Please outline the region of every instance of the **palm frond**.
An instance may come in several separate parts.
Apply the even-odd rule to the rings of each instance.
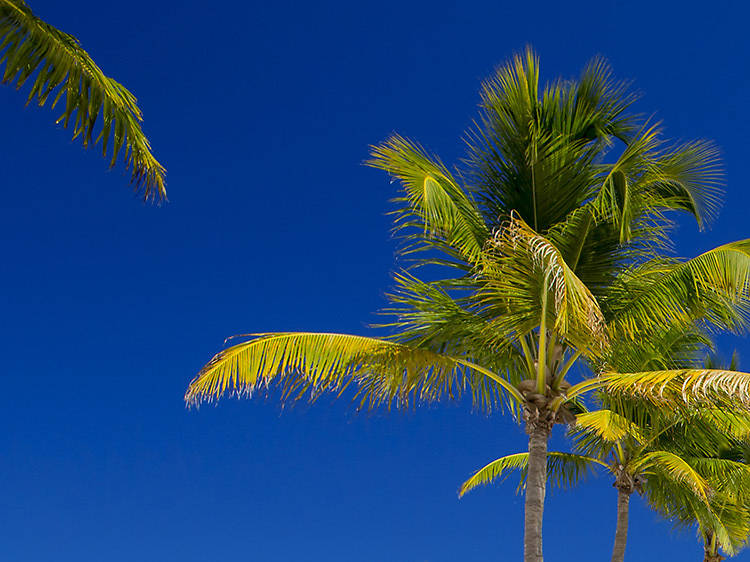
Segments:
[[[530,47],[499,68],[482,86],[479,121],[468,134],[469,153],[466,162],[466,172],[482,206],[488,224],[496,225],[515,210],[536,232],[545,233],[594,194],[598,183],[596,159],[615,138],[625,139],[630,136],[633,119],[624,112],[635,98],[627,93],[627,84],[613,80],[608,66],[603,59],[596,59],[587,66],[579,81],[556,81],[541,88],[539,82],[539,59]]]
[[[326,391],[341,391],[353,382],[363,402],[373,407],[382,404],[389,405],[395,400],[398,406],[420,401],[433,401],[443,397],[459,398],[473,378],[464,376],[465,369],[475,370],[494,381],[491,390],[500,404],[505,399],[522,400],[521,395],[512,385],[493,372],[462,359],[379,339],[341,334],[311,333],[279,333],[275,334],[258,334],[255,339],[233,346],[217,354],[192,381],[184,398],[190,406],[217,399],[226,393],[249,397],[255,391],[277,382],[285,387],[285,397],[298,398],[308,392],[313,399]]]
[[[725,405],[745,409],[750,405],[750,374],[736,371],[701,369],[678,369],[674,370],[653,371],[633,373],[605,373],[574,385],[568,392],[568,397],[574,397],[596,389],[602,390],[610,399],[623,398],[635,398],[656,406],[664,406],[677,407],[683,405]]]
[[[643,443],[646,439],[639,427],[634,423],[618,413],[608,409],[601,409],[577,415],[573,430],[582,430],[595,435],[601,439],[609,443],[615,443],[626,438],[632,438],[639,442]]]
[[[608,468],[607,464],[597,459],[571,453],[549,452],[547,456],[547,473],[550,483],[560,488],[571,488],[578,484],[588,471],[592,469],[595,464]],[[519,471],[521,475],[521,483],[519,490],[524,484],[528,462],[528,453],[519,453],[499,458],[476,471],[472,477],[463,483],[459,491],[459,497],[479,486],[486,485],[496,482],[501,482],[513,471]]]
[[[748,528],[748,510],[725,500],[718,496],[714,496],[708,502],[696,495],[692,489],[679,482],[654,475],[643,482],[644,494],[650,506],[665,517],[678,529],[684,529],[697,524],[702,533],[709,531],[715,535],[725,551],[731,553],[743,543],[747,536]]]
[[[678,483],[684,484],[692,488],[696,495],[705,500],[709,491],[709,485],[703,477],[684,459],[668,451],[653,451],[643,455],[632,463],[632,470],[648,475],[655,474],[659,474],[672,480]]]
[[[42,107],[54,93],[52,108],[65,96],[64,110],[57,122],[67,127],[73,118],[73,139],[81,137],[84,147],[95,146],[100,140],[105,158],[112,139],[112,146],[110,166],[114,166],[121,151],[126,167],[131,170],[131,178],[137,189],[142,189],[145,199],[166,198],[164,182],[165,170],[152,154],[150,145],[141,128],[142,115],[134,96],[114,79],[107,77],[83,49],[76,38],[53,27],[35,16],[24,0],[0,0],[0,69],[4,64],[3,83],[14,83],[18,89],[33,77],[33,81],[27,102],[34,100]],[[97,138],[93,137],[99,116],[101,116],[101,129]]]
[[[421,147],[395,134],[380,145],[372,148],[371,159],[365,163],[372,167],[382,169],[401,181],[406,196],[395,200],[406,205],[397,212],[396,229],[403,231],[415,227],[421,229],[420,240],[435,238],[458,252],[465,261],[471,264],[476,263],[489,232],[475,204],[459,185],[447,168],[435,158],[431,158]]]
[[[488,279],[477,292],[476,298],[494,318],[493,326],[499,333],[512,334],[526,334],[542,323],[541,308],[542,296],[547,292],[552,305],[546,309],[550,317],[545,319],[557,334],[571,342],[575,347],[595,356],[601,352],[606,341],[606,335],[603,317],[596,300],[588,289],[571,270],[554,244],[534,231],[520,218],[513,217],[495,233],[482,269],[482,275]]]
[[[677,325],[686,326],[700,321],[720,329],[742,332],[750,322],[750,241],[743,240],[720,246],[683,263],[673,263],[663,260],[654,261],[625,273],[620,284],[614,284],[607,298],[608,306],[612,311],[608,324],[612,333],[619,333],[632,339],[639,337],[641,332],[658,327],[668,328]]]

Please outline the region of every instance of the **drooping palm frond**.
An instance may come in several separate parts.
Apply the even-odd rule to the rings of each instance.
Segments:
[[[395,400],[399,406],[419,401],[432,401],[441,397],[458,398],[474,379],[463,375],[466,370],[475,370],[495,383],[487,391],[494,393],[495,401],[524,400],[515,387],[493,372],[462,359],[379,339],[341,334],[311,333],[278,333],[274,334],[258,334],[255,339],[233,346],[217,354],[192,381],[184,398],[190,406],[220,398],[224,393],[247,395],[275,383],[283,385],[288,395],[295,394],[297,398],[308,391],[312,399],[326,391],[340,391],[353,382],[363,402],[371,405],[390,404]]]
[[[748,487],[746,467],[738,467],[739,463],[723,459],[701,458],[684,458],[705,480],[712,489],[707,502],[690,489],[657,473],[652,474],[644,483],[645,496],[651,507],[660,513],[678,528],[682,528],[697,525],[703,537],[713,537],[714,549],[719,546],[727,553],[732,555],[747,542],[750,531],[750,511],[748,507],[746,491]],[[737,497],[739,491],[744,497]]]
[[[84,147],[93,146],[101,141],[105,158],[111,141],[112,145],[110,166],[114,166],[121,151],[126,166],[131,170],[131,178],[137,189],[142,189],[145,199],[163,199],[167,196],[164,183],[165,170],[152,154],[150,145],[141,128],[142,115],[134,96],[118,82],[106,76],[83,49],[76,38],[55,28],[35,16],[24,0],[0,0],[0,69],[4,64],[3,83],[15,83],[18,89],[33,77],[33,81],[27,102],[34,100],[42,107],[54,93],[53,109],[65,94],[65,104],[63,112],[57,122],[67,127],[73,118],[73,139],[81,137]],[[98,118],[101,117],[101,130],[97,137],[93,137]]]
[[[456,250],[463,260],[471,264],[476,263],[489,233],[481,215],[475,204],[444,165],[434,157],[430,158],[421,147],[395,134],[380,145],[372,148],[371,159],[366,162],[371,167],[382,169],[401,181],[405,192],[404,196],[395,200],[406,205],[397,212],[396,228],[409,239],[413,239],[408,230],[416,226],[418,240],[422,241],[433,238],[444,243],[446,247]]]
[[[547,473],[549,481],[558,488],[573,488],[596,464],[608,468],[607,464],[595,458],[570,453],[554,452],[549,452],[547,456]],[[472,477],[463,483],[459,491],[459,497],[479,486],[503,481],[514,470],[521,472],[521,482],[519,490],[523,487],[528,463],[528,453],[519,453],[499,458],[478,470]]]
[[[741,542],[740,536],[746,533],[745,527],[747,519],[740,511],[721,510],[714,500],[721,500],[716,496],[707,502],[695,494],[691,488],[666,479],[653,476],[644,482],[644,495],[650,506],[673,524],[676,529],[685,529],[695,525],[704,530],[711,530],[723,545],[730,545]],[[729,549],[725,548],[731,552],[731,545]]]
[[[694,468],[696,472],[706,479],[713,491],[723,494],[731,494],[743,502],[750,502],[750,465],[730,459],[722,458],[694,457],[683,457],[689,465]]]
[[[706,369],[677,369],[671,370],[630,373],[605,373],[574,385],[568,392],[568,397],[574,397],[595,389],[601,389],[612,399],[621,398],[636,398],[652,405],[676,407],[687,404],[698,405],[727,405],[746,410],[750,403],[750,374],[742,372]]]
[[[635,423],[614,411],[607,409],[601,409],[577,415],[573,430],[582,430],[593,434],[605,441],[609,443],[614,443],[629,438],[641,443],[645,442],[646,438],[639,427]]]
[[[601,352],[606,341],[606,333],[603,317],[596,300],[588,289],[571,270],[554,244],[534,231],[520,218],[512,216],[510,220],[495,233],[481,271],[482,276],[487,279],[477,291],[476,299],[494,319],[491,324],[499,333],[522,335],[531,331],[544,322],[560,336],[568,340],[577,348],[595,356]],[[546,308],[539,305],[545,298],[552,304]],[[544,311],[550,318],[541,318]]]
[[[705,500],[709,491],[709,485],[703,477],[683,458],[668,451],[653,451],[644,454],[631,462],[633,471],[648,476],[660,473],[675,482],[684,484],[691,487],[696,494]]]
[[[691,213],[701,227],[716,216],[720,201],[722,176],[716,147],[708,141],[696,141],[666,148],[660,123],[647,123],[634,137],[612,165],[603,167],[606,171],[594,206],[600,216],[611,218],[618,229],[621,243],[629,241],[633,235],[632,227],[645,217],[661,217],[662,213],[669,210],[681,210]]]
[[[743,240],[720,246],[686,262],[676,263],[665,260],[654,260],[640,267],[624,272],[620,281],[612,286],[603,308],[609,311],[608,323],[611,333],[631,338],[638,338],[641,332],[660,327],[666,329],[672,326],[687,326],[699,321],[720,329],[741,332],[750,324],[750,241]]]

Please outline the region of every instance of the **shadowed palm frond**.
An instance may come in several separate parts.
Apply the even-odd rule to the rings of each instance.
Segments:
[[[547,474],[550,482],[560,488],[573,488],[595,464],[609,468],[605,463],[595,458],[569,453],[549,452],[547,456]],[[478,470],[472,477],[463,483],[459,491],[459,497],[479,486],[503,481],[514,470],[521,472],[521,482],[519,490],[524,486],[528,461],[528,453],[519,453],[499,458]]]
[[[514,210],[537,232],[544,233],[589,198],[596,190],[598,180],[596,162],[598,156],[612,144],[612,139],[628,140],[633,128],[633,118],[625,113],[636,97],[627,93],[627,84],[613,80],[610,69],[603,59],[594,59],[585,69],[578,81],[558,80],[540,89],[539,76],[539,59],[530,47],[502,66],[482,85],[479,121],[468,135],[469,153],[466,162],[466,172],[482,206],[489,225],[497,225]]]
[[[33,81],[27,102],[34,100],[42,107],[54,93],[53,109],[65,94],[64,110],[58,121],[67,127],[73,119],[73,139],[81,137],[84,147],[93,146],[101,141],[105,158],[111,141],[112,145],[111,167],[115,165],[118,156],[122,151],[125,164],[131,171],[131,178],[137,189],[142,189],[145,199],[163,199],[167,196],[164,184],[165,170],[152,154],[149,142],[141,129],[141,112],[133,95],[123,86],[111,78],[107,77],[82,48],[76,38],[53,27],[35,16],[24,0],[0,0],[0,70],[4,64],[3,83],[14,83],[18,89],[33,77]],[[101,116],[101,131],[94,140],[95,125]]]
[[[255,391],[275,383],[283,385],[287,396],[294,395],[298,398],[308,391],[312,399],[326,391],[341,391],[353,382],[361,399],[372,407],[382,404],[389,405],[395,400],[399,406],[419,401],[433,401],[442,397],[459,398],[473,378],[464,376],[466,369],[475,370],[495,383],[489,388],[498,404],[507,399],[522,400],[521,395],[512,385],[491,371],[462,359],[379,339],[340,334],[312,333],[279,333],[275,334],[258,334],[255,339],[231,347],[217,354],[192,381],[184,397],[189,406],[219,398],[226,393],[249,396]]]
[[[717,148],[712,143],[704,141],[696,141],[672,147],[665,147],[660,123],[646,124],[628,144],[614,164],[605,167],[607,172],[595,201],[595,208],[601,217],[611,218],[619,231],[620,242],[628,242],[633,236],[632,226],[647,217],[661,218],[664,212],[670,210],[681,210],[691,213],[701,227],[716,216],[720,202],[722,177]]]

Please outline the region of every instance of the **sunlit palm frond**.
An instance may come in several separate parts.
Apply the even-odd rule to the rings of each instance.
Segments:
[[[625,273],[618,284],[613,285],[607,297],[607,308],[611,313],[608,324],[612,333],[632,338],[638,338],[641,332],[661,327],[665,329],[676,325],[686,326],[700,321],[717,328],[737,332],[745,331],[750,323],[750,241],[742,240],[717,247],[693,259],[680,263],[671,263],[665,260],[655,261]]]
[[[592,433],[608,443],[615,443],[626,438],[631,438],[641,443],[645,442],[646,438],[639,427],[634,423],[623,416],[609,409],[603,409],[584,413],[577,415],[573,430],[581,430]]]
[[[635,398],[656,406],[707,405],[727,405],[746,410],[750,405],[750,374],[742,372],[705,369],[678,369],[671,370],[630,373],[605,373],[574,385],[568,392],[569,397],[577,396],[595,389],[599,389],[606,393],[610,399],[623,398]]]
[[[420,239],[436,238],[455,250],[469,263],[475,263],[489,234],[480,213],[472,199],[467,195],[446,167],[435,158],[429,157],[421,147],[399,136],[395,135],[381,144],[372,148],[371,159],[365,162],[370,166],[384,170],[402,182],[406,195],[396,200],[406,206],[397,212],[396,228],[400,230],[416,227],[421,228]]]
[[[482,269],[482,277],[488,279],[477,292],[477,299],[495,319],[491,323],[498,332],[508,334],[525,334],[542,323],[542,309],[540,304],[547,294],[550,305],[545,309],[549,317],[544,319],[555,332],[572,343],[578,349],[582,349],[593,356],[600,353],[606,341],[605,325],[596,300],[588,289],[571,270],[556,247],[548,240],[535,232],[519,218],[513,217],[495,233]]]
[[[226,393],[249,396],[255,391],[275,383],[283,385],[288,395],[295,393],[297,398],[307,391],[313,398],[325,391],[342,391],[350,382],[354,384],[363,401],[373,406],[384,404],[390,405],[394,400],[401,406],[416,401],[431,401],[443,397],[456,398],[462,395],[471,378],[463,376],[465,369],[477,370],[496,383],[489,389],[496,394],[498,402],[504,399],[522,400],[521,396],[513,386],[491,371],[463,360],[426,350],[374,338],[340,334],[310,333],[280,333],[276,334],[260,334],[254,339],[231,347],[217,354],[192,381],[184,398],[190,406],[217,399]]]
[[[547,473],[549,481],[554,485],[560,488],[573,488],[596,464],[608,468],[606,464],[597,459],[571,453],[549,452],[547,456]],[[520,453],[499,458],[478,470],[472,477],[463,483],[459,491],[459,498],[476,487],[502,481],[513,471],[517,469],[521,474],[521,488],[525,479],[528,460],[528,453]]]
[[[713,532],[726,551],[734,551],[733,545],[739,545],[747,534],[747,514],[742,513],[742,509],[732,509],[732,504],[727,502],[716,496],[708,502],[693,492],[692,488],[670,479],[654,476],[645,480],[643,485],[645,497],[651,507],[667,519],[678,529],[685,529],[697,524],[701,530]]]
[[[82,48],[76,38],[53,27],[35,16],[24,0],[0,0],[0,67],[4,66],[3,83],[14,83],[19,88],[33,77],[33,81],[27,102],[34,100],[42,107],[53,94],[52,108],[65,95],[64,112],[57,121],[67,127],[73,118],[73,139],[81,137],[84,147],[93,146],[101,140],[105,158],[112,141],[111,167],[115,164],[119,154],[123,151],[125,164],[131,171],[131,178],[138,189],[142,189],[145,199],[166,198],[164,180],[165,170],[152,154],[149,142],[141,129],[141,112],[133,95],[123,86],[111,78],[107,77]],[[100,134],[94,139],[95,127],[100,116],[101,120]]]
[[[750,465],[730,459],[720,458],[694,457],[683,457],[708,483],[713,491],[732,497],[746,503],[750,503]]]
[[[699,497],[706,499],[710,488],[705,479],[683,458],[668,451],[652,451],[631,462],[632,470],[646,475],[659,474],[676,482],[690,486]]]

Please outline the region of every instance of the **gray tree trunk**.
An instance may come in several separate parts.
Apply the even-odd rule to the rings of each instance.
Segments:
[[[545,420],[528,420],[527,425],[527,430],[529,434],[529,445],[528,470],[525,499],[524,555],[524,562],[543,562],[542,547],[542,527],[547,471],[547,451],[550,428],[550,424]]]
[[[622,562],[624,561],[628,530],[629,502],[631,493],[618,488],[617,517],[617,522],[615,538],[611,562]]]

